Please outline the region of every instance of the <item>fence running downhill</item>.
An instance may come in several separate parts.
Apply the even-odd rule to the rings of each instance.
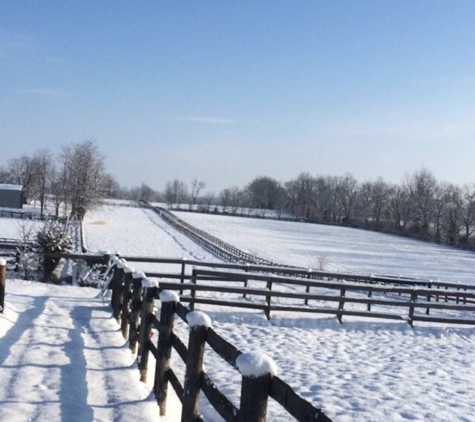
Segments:
[[[242,379],[240,404],[239,408],[221,392],[204,370],[203,362],[205,345],[209,346],[232,367],[239,370],[239,360],[244,354],[216,333],[208,324],[202,314],[191,311],[179,302],[178,295],[165,291],[144,278],[144,273],[132,273],[131,269],[117,259],[113,259],[110,269],[111,273],[109,286],[112,290],[111,304],[114,316],[120,325],[124,338],[128,339],[130,348],[134,353],[138,346],[138,361],[142,382],[147,380],[150,353],[156,358],[153,389],[162,415],[166,414],[168,383],[171,384],[182,404],[182,422],[202,421],[199,410],[199,398],[201,391],[207,398],[210,403],[226,422],[262,422],[266,420],[267,401],[269,397],[277,402],[298,421],[332,422],[323,412],[296,394],[289,385],[270,372],[255,375],[244,373]],[[190,326],[188,348],[173,331],[175,313]],[[180,382],[170,363],[172,348],[176,351],[187,367],[184,384]],[[159,298],[162,302],[159,321],[153,313],[154,301]],[[156,346],[152,341],[151,332],[153,328],[158,329],[159,337]]]
[[[144,201],[140,201],[143,206],[155,212],[165,221],[178,231],[186,235],[212,253],[228,262],[233,262],[250,263],[264,265],[289,267],[247,253],[202,230],[198,229],[182,220],[167,210],[161,207],[155,207]]]

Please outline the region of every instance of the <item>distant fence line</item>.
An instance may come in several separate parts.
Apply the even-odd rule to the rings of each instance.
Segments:
[[[29,220],[46,221],[58,221],[64,223],[68,220],[66,217],[58,217],[54,215],[45,214],[41,215],[40,213],[18,210],[10,210],[0,209],[0,218],[9,218]]]
[[[217,256],[229,262],[237,262],[276,266],[290,267],[292,266],[282,265],[269,260],[252,255],[241,250],[204,231],[197,228],[182,220],[164,208],[152,206],[147,201],[141,201],[143,206],[155,212],[175,229],[191,238],[205,249]]]
[[[247,208],[237,207],[242,211],[238,212],[239,211],[233,207],[228,207],[223,211],[222,206],[212,205],[199,205],[192,208],[188,205],[179,206],[168,205],[168,209],[172,211],[183,212],[217,215],[237,217],[259,219],[285,221],[297,222],[296,221],[304,222],[304,220],[288,213],[279,213],[274,210],[267,209],[263,210],[264,209]]]

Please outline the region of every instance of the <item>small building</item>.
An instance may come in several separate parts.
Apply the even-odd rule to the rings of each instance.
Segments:
[[[20,209],[23,207],[22,192],[22,185],[4,184],[0,184],[0,208],[9,208]]]

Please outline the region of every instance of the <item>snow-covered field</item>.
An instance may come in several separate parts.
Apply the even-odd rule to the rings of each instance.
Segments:
[[[12,239],[21,240],[23,236],[23,232],[30,229],[33,234],[37,232],[44,224],[44,223],[40,221],[28,220],[5,218],[0,218],[0,238],[5,238]]]
[[[405,323],[346,318],[341,326],[334,317],[315,317],[309,314],[277,313],[268,322],[261,312],[197,305],[211,316],[215,330],[244,352],[261,351],[270,355],[280,368],[280,376],[300,394],[337,422],[362,421],[445,421],[475,421],[475,363],[475,333],[473,328],[436,325],[411,328]],[[129,371],[131,359],[109,310],[95,299],[93,290],[46,286],[8,280],[6,314],[0,317],[0,368],[2,372],[0,420],[29,420],[9,418],[13,407],[33,420],[59,420],[68,408],[84,417],[75,420],[129,420],[126,416],[133,406],[141,407],[142,420],[149,420],[153,402]],[[208,254],[189,240],[166,225],[155,214],[134,208],[107,206],[88,215],[85,228],[89,250],[120,250],[122,254],[209,258]],[[205,216],[216,219],[224,234],[226,226],[233,235],[220,235],[201,224],[203,228],[241,248],[272,259],[310,259],[316,236],[304,235],[315,226],[259,220],[243,219],[256,225],[252,230],[217,216]],[[357,252],[368,259],[378,251],[378,263],[389,253],[384,240],[378,250],[376,238],[369,239],[360,232],[352,235],[345,229],[335,230],[342,235],[335,235],[333,263],[337,257],[353,257],[338,268],[364,271],[367,263],[358,266]],[[206,370],[222,390],[238,405],[239,401],[240,376],[236,371],[220,360],[214,352],[208,350],[205,357]],[[443,262],[444,254],[436,255],[438,247],[416,243],[412,245],[400,246],[409,261],[415,263],[421,257],[410,260],[411,250],[417,254],[427,246],[434,262]],[[292,420],[279,406],[270,401],[268,421],[286,422]],[[390,254],[390,265],[401,274],[407,274],[404,261]],[[202,410],[206,420],[214,422],[220,420],[203,399]],[[120,383],[127,386],[128,402],[115,387],[116,376],[123,376]],[[186,344],[187,328],[177,320],[177,331]],[[183,375],[183,366],[174,352],[172,366]],[[169,420],[176,421],[176,401],[171,402]],[[67,381],[76,382],[77,400],[71,400],[72,389]],[[322,243],[331,246],[328,231],[326,239],[321,233]],[[389,236],[394,243],[409,241]],[[283,225],[280,230],[268,224]],[[34,330],[29,325],[28,320],[34,321]],[[453,260],[451,271],[457,270]],[[23,376],[20,370],[32,375]],[[361,235],[361,246],[356,247]],[[68,365],[74,359],[77,365]]]
[[[202,261],[218,261],[214,256],[207,252],[187,237],[175,231],[157,215],[149,210],[130,207],[106,205],[87,214],[83,224],[83,229],[88,250],[92,252],[107,251],[114,253],[119,252],[123,256],[147,256],[167,258],[184,258]],[[141,264],[141,271],[153,271],[157,269],[157,265],[149,264]]]
[[[426,279],[460,282],[471,284],[475,283],[475,253],[390,235],[356,229],[294,222],[288,222],[180,212],[173,212],[181,219],[247,252],[278,262],[305,267],[318,269],[321,263],[325,260],[325,269],[333,271],[354,272],[365,274],[372,274],[415,277]]]
[[[406,323],[348,321],[341,325],[333,318],[317,318],[292,314],[284,314],[268,321],[260,314],[236,311],[223,308],[200,306],[199,309],[207,311],[213,321],[213,327],[218,333],[244,352],[260,351],[269,354],[280,368],[280,377],[292,386],[297,393],[324,411],[335,422],[363,421],[368,422],[416,421],[420,422],[475,421],[475,416],[475,368],[472,357],[475,352],[475,335],[473,328],[423,327],[410,328]],[[210,376],[235,404],[239,404],[239,374],[228,366],[213,352],[208,350],[204,361]],[[287,422],[293,419],[284,413],[278,404],[270,400],[269,407],[269,421]],[[178,323],[182,339],[186,339],[187,333],[183,323]],[[172,366],[178,366],[178,359],[175,353]],[[221,420],[216,416],[208,420]],[[208,408],[207,415],[213,414]]]

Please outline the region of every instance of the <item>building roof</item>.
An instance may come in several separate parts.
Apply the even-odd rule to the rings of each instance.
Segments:
[[[12,190],[21,191],[22,189],[22,185],[6,184],[0,184],[0,190]]]

